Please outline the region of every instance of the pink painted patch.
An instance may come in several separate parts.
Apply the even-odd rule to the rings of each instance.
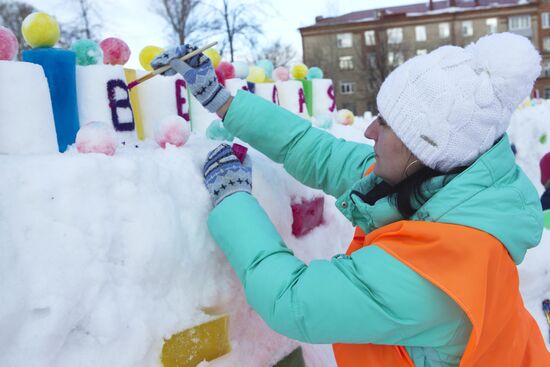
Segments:
[[[173,115],[166,118],[157,125],[155,131],[155,139],[160,146],[165,149],[167,144],[170,144],[179,147],[186,143],[190,136],[190,132],[189,123],[183,118],[177,115]]]
[[[324,201],[324,197],[319,197],[312,200],[305,200],[299,203],[291,204],[292,213],[293,217],[292,234],[297,237],[301,237],[323,223]]]
[[[115,154],[119,142],[115,130],[108,123],[102,122],[90,122],[81,127],[76,136],[76,147],[79,153],[99,153],[111,156]]]

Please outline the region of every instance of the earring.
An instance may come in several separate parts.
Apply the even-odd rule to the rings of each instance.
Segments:
[[[404,172],[405,176],[405,177],[409,177],[409,175],[407,173],[408,169],[414,164],[419,162],[418,159],[415,159],[414,161],[407,165],[407,167],[406,167]]]

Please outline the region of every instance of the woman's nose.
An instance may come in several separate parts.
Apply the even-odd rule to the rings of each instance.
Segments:
[[[378,132],[378,128],[379,124],[378,123],[378,119],[374,119],[367,128],[364,133],[364,135],[367,139],[371,139],[375,141],[377,140]]]

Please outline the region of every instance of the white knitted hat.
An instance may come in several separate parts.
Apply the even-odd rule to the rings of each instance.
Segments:
[[[377,101],[379,112],[399,138],[420,161],[431,168],[446,172],[460,166],[469,165],[490,148],[507,130],[512,113],[530,93],[534,83],[541,71],[541,57],[527,38],[509,33],[500,33],[486,36],[465,48],[453,46],[443,46],[426,55],[417,56],[407,61],[392,72],[383,83],[377,96]]]

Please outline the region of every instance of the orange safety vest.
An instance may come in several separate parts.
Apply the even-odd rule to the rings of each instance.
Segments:
[[[416,221],[400,221],[382,227],[366,235],[360,228],[356,229],[354,238],[347,251],[348,255],[366,246],[375,244],[443,291],[460,306],[472,323],[472,331],[459,367],[490,367],[494,366],[525,367],[550,367],[550,354],[546,348],[538,325],[526,309],[520,294],[517,268],[504,246],[494,237],[483,231],[461,225]],[[413,367],[414,365],[404,346],[367,344],[334,344],[333,348],[338,367]]]

